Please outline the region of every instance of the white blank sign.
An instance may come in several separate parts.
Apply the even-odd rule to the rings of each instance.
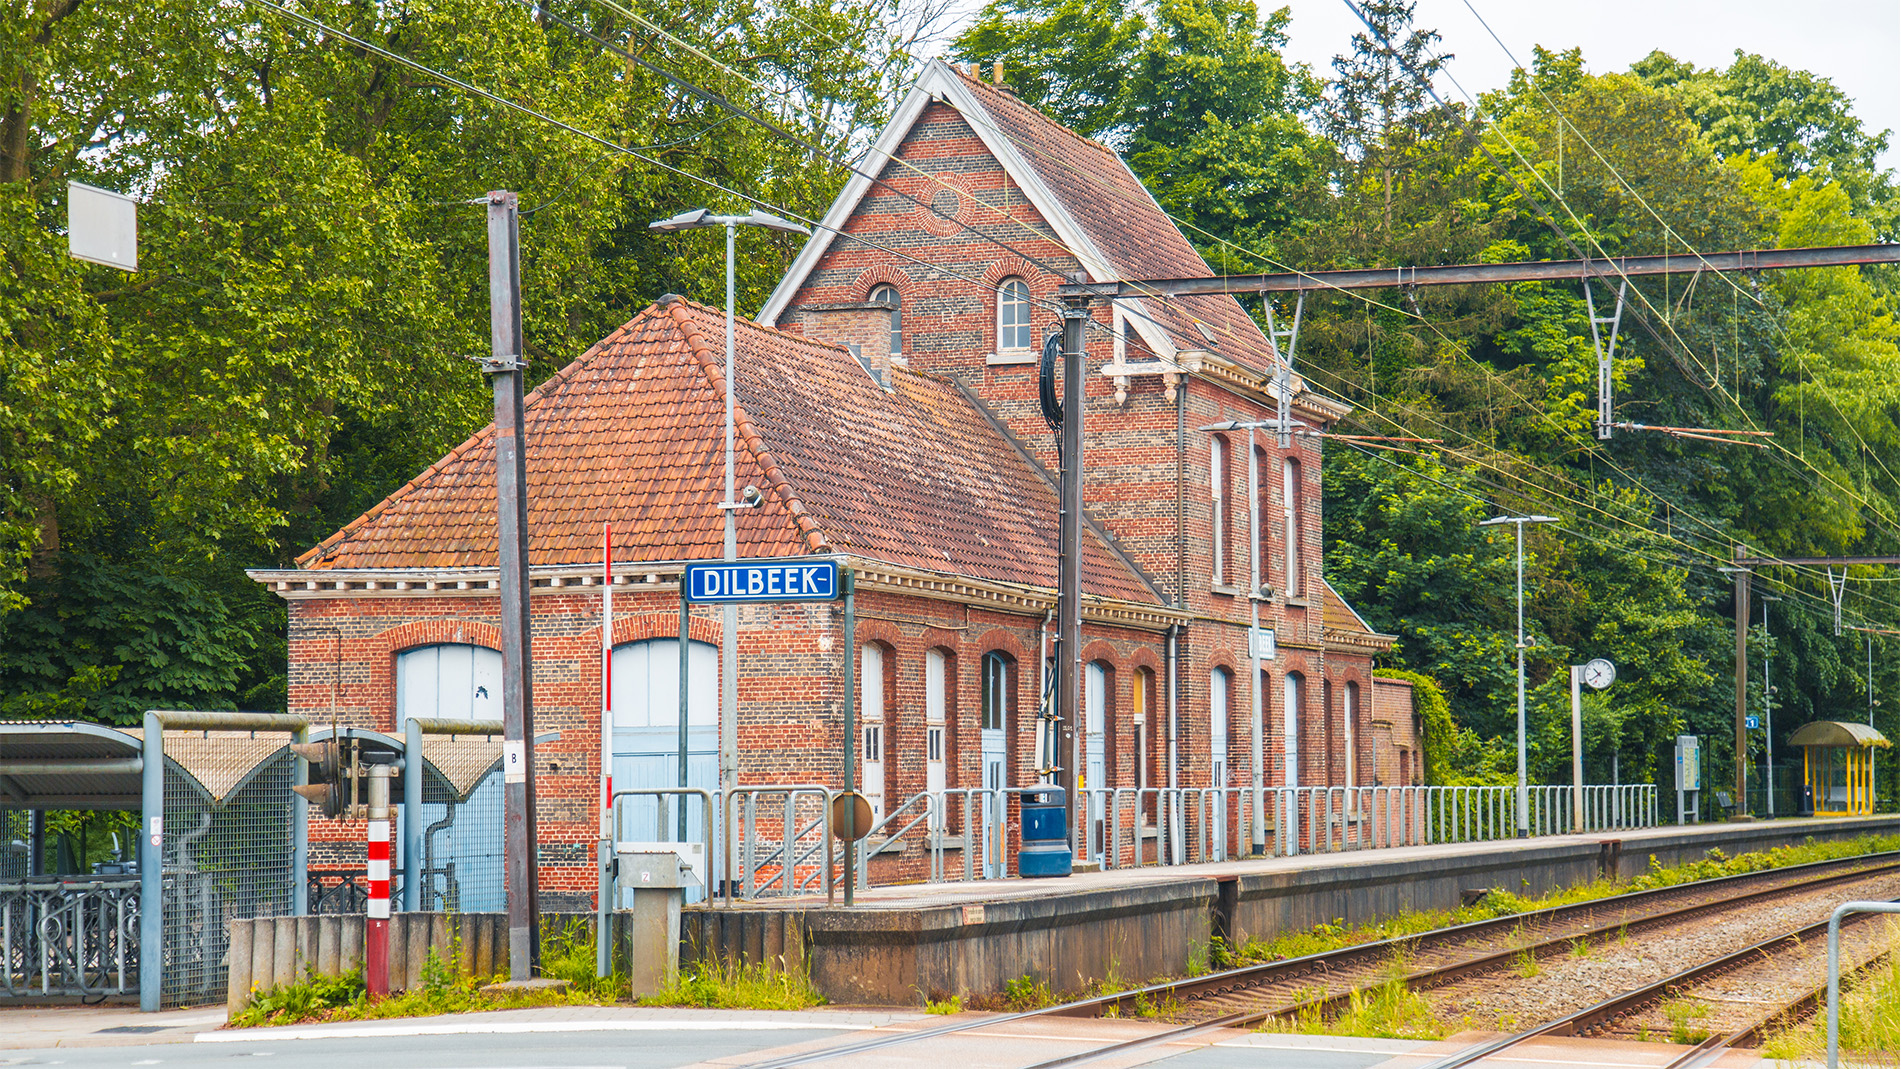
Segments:
[[[69,251],[74,258],[132,271],[137,271],[137,238],[136,201],[121,194],[75,182],[68,182],[68,217]]]

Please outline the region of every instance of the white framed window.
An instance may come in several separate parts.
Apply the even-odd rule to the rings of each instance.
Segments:
[[[1012,278],[1004,281],[997,290],[997,347],[1000,352],[1008,351],[1021,352],[1033,348],[1030,295],[1029,287],[1024,280]]]
[[[869,293],[869,300],[874,303],[882,302],[889,305],[890,343],[890,350],[893,355],[902,354],[902,313],[901,296],[896,286],[889,284],[880,284]]]
[[[887,664],[884,647],[874,643],[867,643],[861,649],[861,689],[862,701],[860,789],[871,805],[874,822],[883,820],[885,801],[885,743]]]
[[[1286,591],[1289,596],[1303,596],[1299,520],[1302,502],[1302,475],[1299,460],[1289,457],[1284,459],[1282,497],[1284,529],[1284,563]]]
[[[1228,769],[1228,732],[1230,676],[1227,670],[1217,667],[1210,671],[1210,723],[1211,787],[1227,787]]]
[[[1349,786],[1357,785],[1356,775],[1355,730],[1358,708],[1359,689],[1356,682],[1348,681],[1344,686],[1343,709],[1343,736],[1345,752],[1346,782]]]
[[[498,650],[466,644],[440,644],[406,650],[397,655],[397,725],[403,725],[408,719],[497,720],[502,718],[501,701],[502,656]]]
[[[1215,436],[1210,441],[1210,480],[1212,504],[1212,559],[1211,578],[1214,586],[1227,586],[1227,514],[1228,510],[1227,491],[1228,475],[1227,471],[1228,447],[1225,437]]]
[[[1290,672],[1284,678],[1283,742],[1284,763],[1283,772],[1285,787],[1300,787],[1299,756],[1300,742],[1299,727],[1302,711],[1302,699],[1303,681],[1299,674]]]

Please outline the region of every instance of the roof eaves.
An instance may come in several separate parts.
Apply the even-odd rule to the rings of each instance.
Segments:
[[[733,414],[735,433],[761,467],[772,491],[785,506],[810,551],[816,553],[834,552],[832,545],[785,476],[745,407],[735,402]],[[714,347],[701,333],[694,322],[689,302],[682,297],[665,303],[664,307],[686,341],[690,352],[715,391],[724,393],[724,371],[714,354]]]

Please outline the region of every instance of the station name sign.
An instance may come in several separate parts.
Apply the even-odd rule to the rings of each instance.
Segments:
[[[836,600],[839,596],[839,567],[837,561],[804,559],[757,560],[687,564],[682,580],[687,601],[699,603],[723,603]]]

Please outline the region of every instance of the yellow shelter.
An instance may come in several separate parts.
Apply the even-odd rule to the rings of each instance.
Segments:
[[[1872,726],[1843,722],[1818,721],[1803,725],[1788,738],[1788,745],[1803,747],[1804,756],[1804,781],[1810,789],[1816,816],[1846,816],[1871,815],[1874,811],[1873,770],[1873,752],[1875,748],[1891,748],[1893,744]]]

